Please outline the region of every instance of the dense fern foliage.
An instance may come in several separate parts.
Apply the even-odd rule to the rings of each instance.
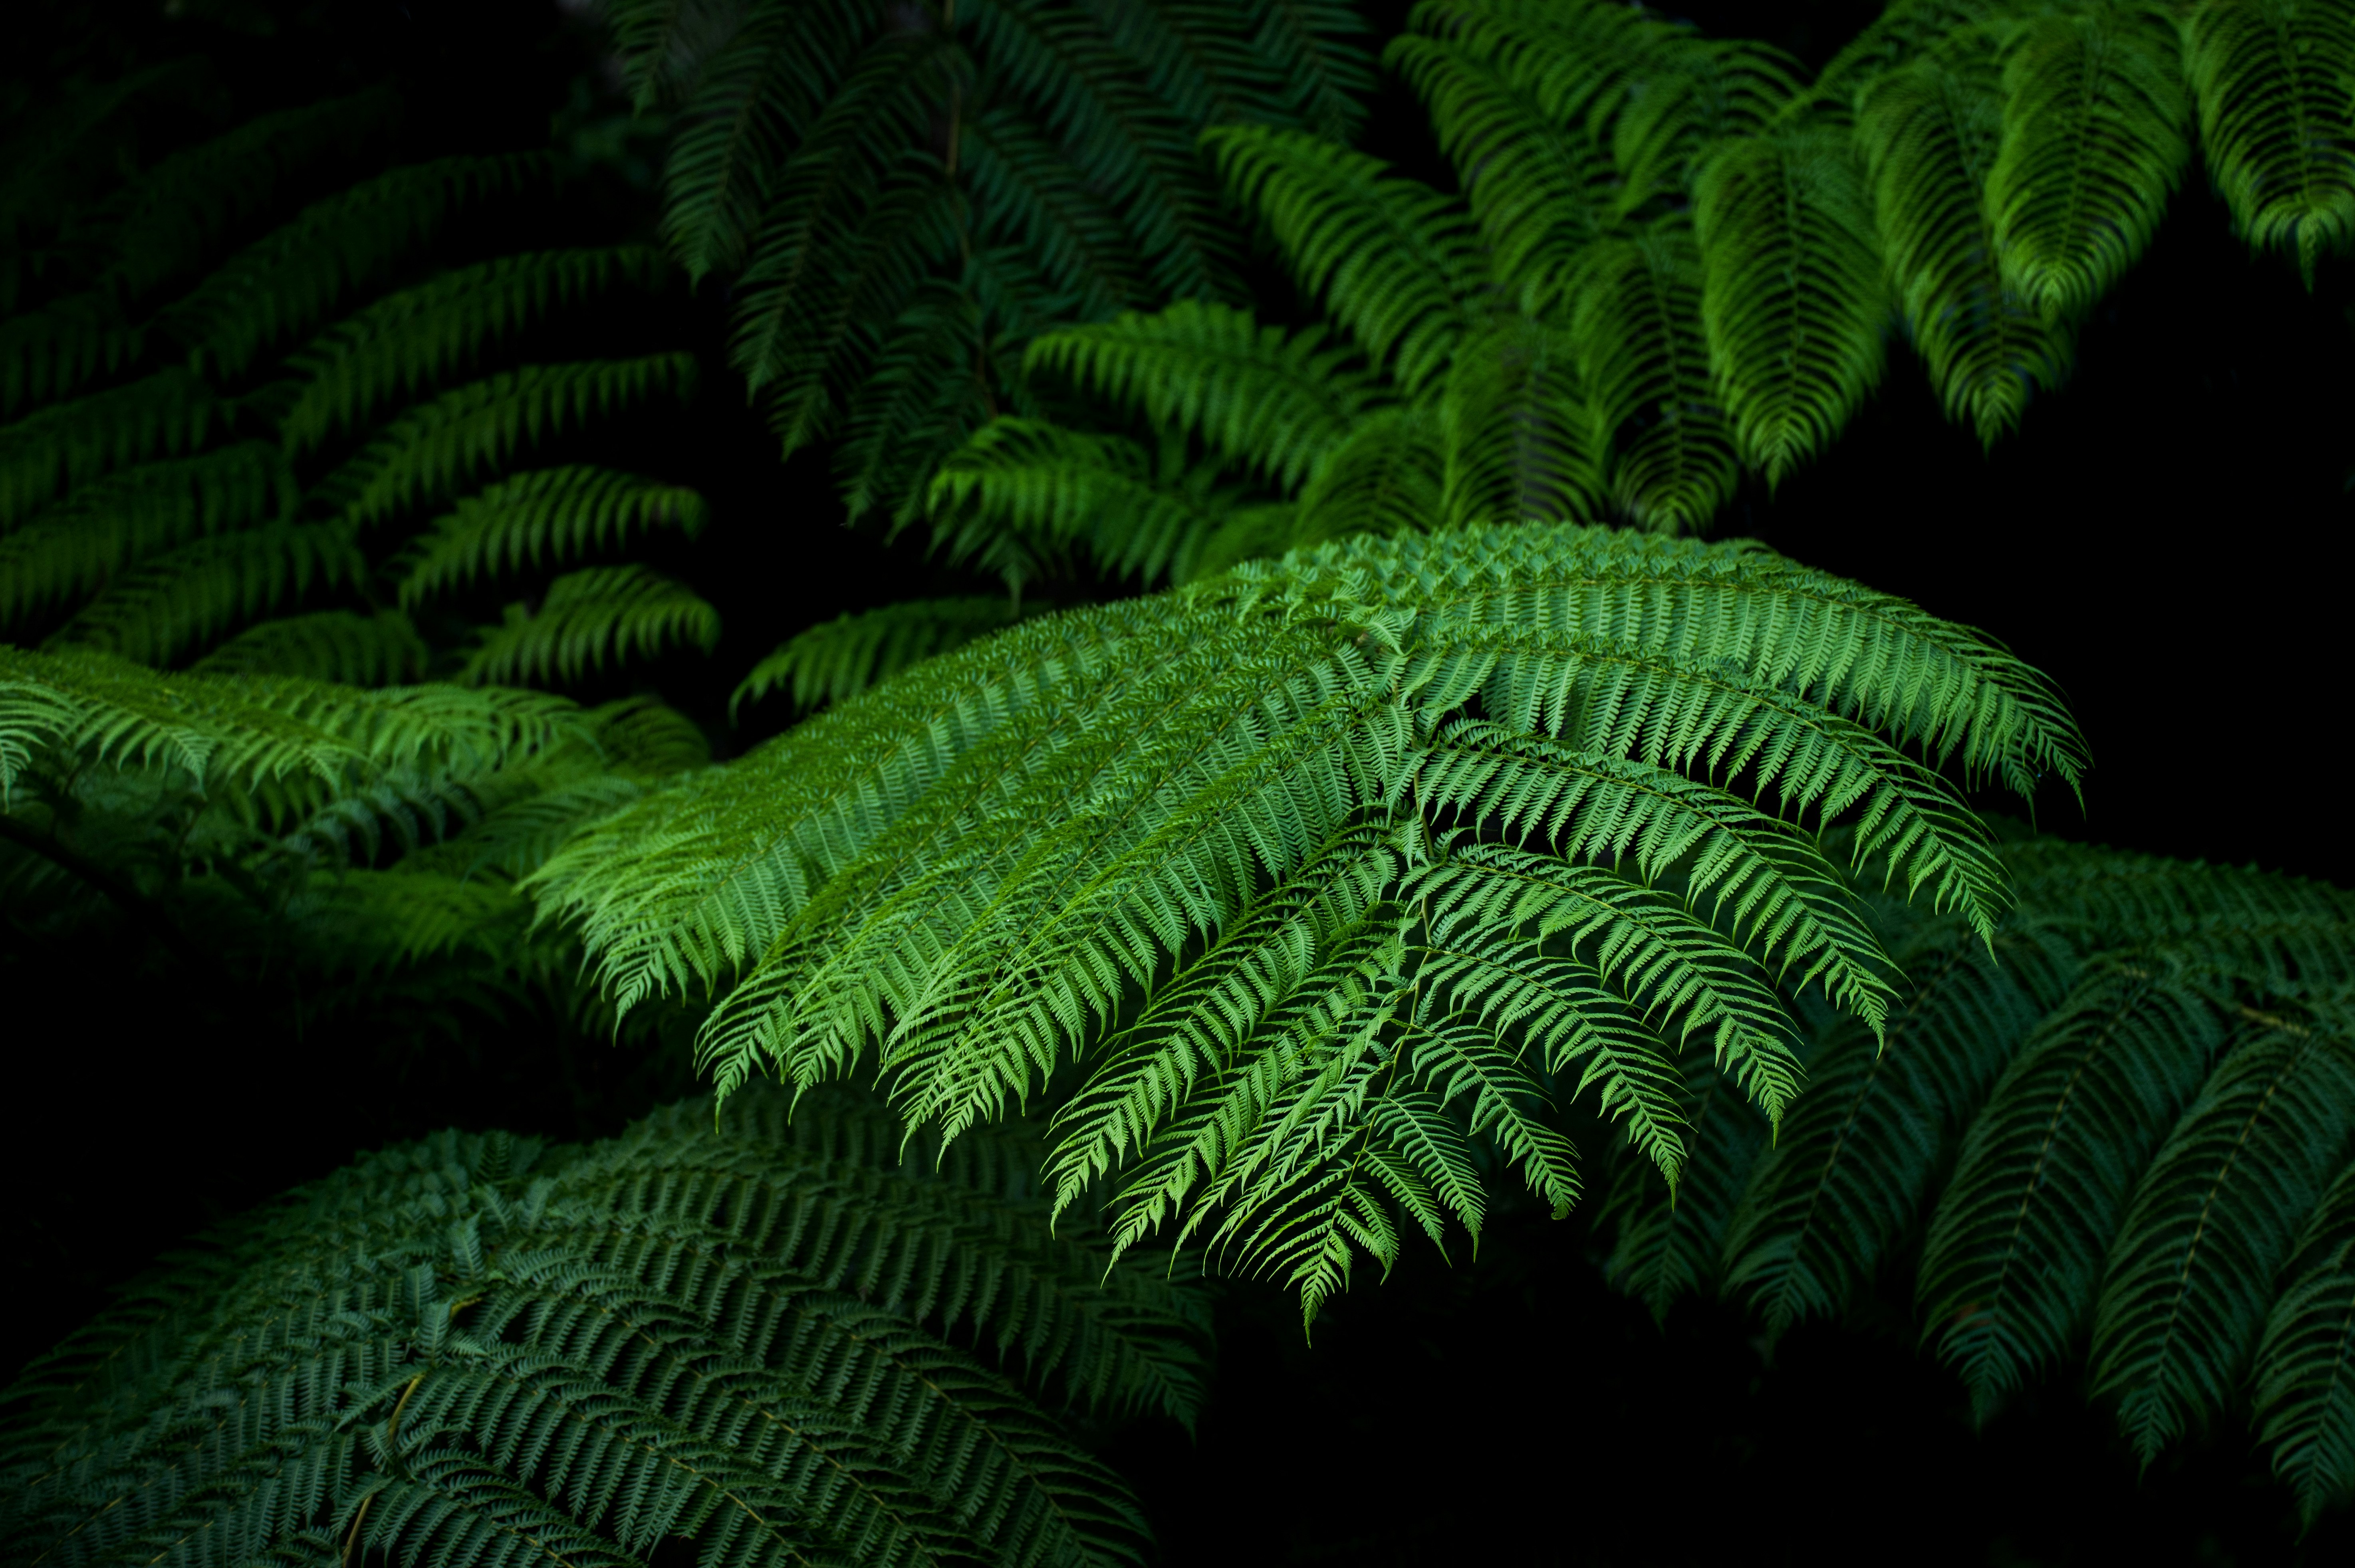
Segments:
[[[2328,0],[2211,0],[2178,7],[2036,0],[1901,0],[1810,83],[1794,59],[1603,0],[1423,0],[1385,57],[1426,104],[1459,187],[1443,194],[1328,142],[1280,127],[1215,127],[1202,141],[1227,187],[1329,321],[1290,334],[1212,303],[1044,334],[1024,358],[1038,394],[1072,430],[1012,409],[948,459],[930,492],[938,539],[955,556],[1021,579],[1042,550],[1079,550],[1106,572],[1176,579],[1337,534],[1526,518],[1616,519],[1670,532],[1705,528],[1749,467],[1772,484],[1824,451],[1879,380],[1892,331],[1907,334],[1953,415],[1992,443],[2067,373],[2079,322],[2147,246],[2189,161],[2195,119],[2213,175],[2253,245],[2291,252],[2304,268],[2355,241],[2355,12]],[[1151,422],[1143,443],[1106,409]]]
[[[1987,941],[1966,922],[1880,900],[1875,923],[1908,977],[1881,1034],[1828,1019],[1804,1051],[1809,1090],[1774,1137],[1751,1107],[1689,1071],[1682,1104],[1693,1155],[1673,1199],[1630,1150],[1614,1189],[1614,1277],[1661,1311],[1686,1291],[1715,1289],[1751,1306],[1773,1330],[1850,1307],[1892,1272],[1913,1296],[1922,1339],[1963,1378],[1983,1419],[2022,1385],[2086,1351],[2093,1394],[2115,1404],[2123,1430],[2146,1464],[2170,1442],[2245,1408],[2310,1522],[2325,1504],[2355,1491],[2355,896],[2317,884],[2029,838],[2000,851],[2019,902]]]
[[[0,635],[165,666],[200,656],[212,667],[388,685],[437,674],[468,678],[570,678],[584,645],[633,654],[683,642],[710,645],[713,613],[684,587],[574,573],[549,594],[564,626],[543,625],[522,603],[471,661],[466,624],[432,603],[466,583],[578,560],[655,528],[696,530],[705,513],[695,493],[635,475],[576,464],[516,471],[537,446],[614,413],[689,390],[696,362],[686,353],[513,364],[514,347],[552,315],[660,280],[660,256],[645,247],[548,249],[454,261],[442,240],[458,218],[545,190],[552,171],[538,155],[462,155],[383,166],[398,100],[374,91],[263,116],[80,193],[20,240],[36,265],[0,336]]]
[[[378,1154],[229,1224],[27,1370],[5,1395],[0,1521],[7,1561],[52,1563],[413,1561],[454,1564],[644,1563],[668,1540],[692,1541],[705,1564],[1135,1562],[1146,1541],[1127,1493],[1054,1415],[1192,1414],[1203,1311],[1196,1293],[1135,1256],[1109,1265],[1101,1243],[1050,1232],[1035,1188],[1036,1142],[1019,1130],[910,1149],[887,1109],[833,1094],[804,1104],[789,1123],[781,1094],[739,1096],[714,1125],[709,1101],[669,1108],[605,1145],[549,1150],[527,1138],[450,1133]]]
[[[533,879],[543,910],[577,925],[623,1008],[658,992],[725,987],[701,1041],[723,1093],[768,1070],[804,1084],[878,1069],[909,1119],[954,1137],[1081,1064],[1059,1102],[1050,1174],[1061,1205],[1114,1177],[1121,1246],[1172,1220],[1234,1264],[1296,1285],[1307,1312],[1345,1283],[1358,1249],[1390,1261],[1400,1227],[1480,1229],[1485,1169],[1507,1164],[1558,1210],[1579,1192],[1572,1151],[1540,1108],[1551,1093],[1594,1095],[1673,1181],[1688,1162],[1678,1061],[1689,1057],[1772,1120],[1796,1103],[1803,1080],[1795,1026],[1774,985],[1816,992],[1878,1034],[1892,1001],[1891,965],[1802,820],[1855,819],[1856,859],[1987,934],[2006,899],[1990,842],[1936,763],[2028,793],[2044,773],[2074,783],[2085,763],[2075,729],[2039,676],[1966,629],[1758,550],[1560,525],[1350,541],[1154,598],[1043,616],[912,668],[726,767],[689,775],[577,835]]]
[[[1331,0],[1210,0],[1210,4],[1058,4],[1049,0],[922,0],[909,4],[615,0],[607,10],[643,106],[671,111],[664,229],[691,278],[729,278],[735,309],[734,361],[763,400],[786,454],[828,439],[848,508],[905,514],[938,458],[992,414],[1027,403],[1015,368],[1026,341],[1044,327],[1187,297],[1236,295],[1233,240],[1191,145],[1206,123],[1269,123],[1334,139],[1353,129],[1367,71],[1354,11]]]

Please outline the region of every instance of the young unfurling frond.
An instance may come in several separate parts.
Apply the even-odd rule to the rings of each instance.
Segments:
[[[1817,989],[1877,1029],[1887,1015],[1887,967],[1847,891],[1781,819],[1854,818],[1854,857],[1980,933],[1997,930],[2003,879],[1982,832],[1925,757],[2025,785],[2047,767],[2073,779],[2084,765],[2076,735],[2041,680],[1969,633],[1748,548],[1705,549],[1604,530],[1533,524],[1334,544],[1151,599],[1039,617],[911,668],[742,760],[646,796],[557,852],[534,882],[543,909],[579,928],[621,1002],[686,985],[727,988],[702,1040],[723,1089],[771,1070],[805,1083],[878,1067],[911,1121],[957,1135],[1025,1095],[1068,1058],[1083,1072],[1059,1158],[1113,1177],[1125,1237],[1168,1219],[1294,1282],[1313,1311],[1359,1247],[1391,1256],[1393,1201],[1419,1226],[1480,1221],[1453,1151],[1462,1136],[1501,1138],[1541,1189],[1566,1194],[1569,1179],[1529,1112],[1556,1085],[1638,1121],[1664,1168],[1681,1168],[1674,1062],[1697,1049],[1773,1118],[1797,1090],[1796,1043],[1772,981]],[[1124,1034],[1141,995],[1154,1029]],[[1476,695],[1489,728],[1455,722]],[[1650,884],[1674,869],[1687,902]]]

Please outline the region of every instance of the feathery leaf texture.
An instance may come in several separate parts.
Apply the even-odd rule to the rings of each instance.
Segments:
[[[7,1392],[0,1527],[14,1547],[67,1565],[179,1552],[206,1562],[366,1555],[473,1566],[546,1559],[628,1565],[683,1540],[708,1563],[1139,1563],[1147,1544],[1140,1512],[1116,1478],[1066,1435],[1053,1409],[1191,1415],[1206,1311],[1198,1291],[1133,1257],[1112,1263],[1101,1240],[1052,1234],[1029,1179],[1037,1141],[1020,1130],[959,1143],[936,1171],[883,1106],[835,1092],[799,1107],[774,1092],[739,1096],[719,1115],[708,1099],[666,1109],[606,1144],[549,1149],[526,1137],[448,1133],[382,1152],[231,1222],[131,1290],[120,1305],[33,1363]]]
[[[704,504],[689,490],[585,466],[543,470],[496,482],[526,450],[655,395],[687,393],[696,366],[688,355],[501,368],[493,351],[546,316],[620,287],[659,284],[662,257],[646,247],[538,251],[428,272],[429,245],[462,208],[544,184],[551,165],[540,155],[464,155],[371,171],[368,160],[391,104],[374,93],[254,121],[70,203],[58,256],[43,266],[48,297],[0,329],[0,635],[49,645],[98,647],[155,665],[221,652],[235,665],[378,681],[415,677],[418,629],[377,614],[382,577],[398,578],[401,607],[484,575],[562,565],[650,527],[699,528]],[[491,481],[413,543],[409,514]],[[426,668],[455,670],[465,656],[436,624]],[[345,183],[298,210],[284,210],[293,176],[316,188],[339,173]],[[297,617],[282,635],[270,617]]]
[[[1039,616],[909,669],[735,762],[650,794],[563,846],[528,884],[545,914],[576,927],[618,1007],[666,990],[723,989],[700,1048],[723,1093],[770,1070],[805,1084],[873,1067],[910,1120],[954,1136],[1028,1094],[1070,1055],[1087,1074],[1061,1116],[1054,1159],[1060,1201],[1116,1178],[1115,1234],[1124,1245],[1169,1217],[1239,1267],[1273,1272],[1300,1288],[1306,1312],[1345,1282],[1357,1250],[1394,1256],[1400,1214],[1428,1232],[1481,1221],[1470,1149],[1486,1140],[1558,1207],[1577,1189],[1568,1150],[1540,1109],[1550,1093],[1595,1092],[1673,1174],[1684,1162],[1677,1063],[1703,1054],[1774,1118],[1798,1090],[1794,1028],[1773,984],[1811,987],[1877,1028],[1888,1011],[1887,961],[1798,820],[1855,820],[1855,852],[1904,891],[1992,935],[2005,898],[1992,848],[1937,765],[2027,788],[2047,770],[2074,781],[2086,763],[2073,727],[2041,678],[1971,633],[1746,545],[1710,547],[1558,524],[1336,542],[1148,599]]]
[[[2310,287],[2318,259],[2355,249],[2355,15],[2328,0],[2202,0],[2190,19],[2188,63],[2210,168],[2244,236],[2253,246],[2292,252]]]
[[[650,657],[668,646],[687,643],[709,653],[720,634],[718,612],[684,584],[634,564],[586,568],[556,578],[536,607],[510,605],[501,626],[486,629],[459,675],[464,684],[571,683],[614,658]]]
[[[734,361],[763,402],[784,452],[835,439],[846,501],[903,519],[919,505],[932,465],[996,411],[1023,411],[1006,368],[1041,328],[1186,299],[1231,297],[1239,292],[1213,189],[1194,155],[1193,136],[1209,123],[1283,127],[1331,143],[1354,130],[1370,79],[1355,12],[1330,0],[1152,0],[1119,6],[995,0],[900,10],[846,2],[624,0],[608,16],[643,107],[667,109],[674,133],[663,177],[666,239],[692,278],[727,274],[735,308]],[[1018,290],[999,286],[1010,255],[1029,280]]]
[[[916,664],[1010,625],[1022,617],[1022,608],[1007,598],[971,597],[956,599],[904,602],[870,611],[849,613],[794,635],[761,661],[730,697],[731,714],[745,701],[756,701],[773,691],[786,691],[794,711],[803,713],[848,699]]]
[[[1913,1294],[1922,1339],[1961,1375],[1983,1417],[2019,1387],[2089,1349],[2094,1394],[2114,1403],[2126,1437],[2147,1463],[2177,1436],[2239,1408],[2251,1414],[2307,1518],[2355,1489],[2355,1281],[2347,1264],[2355,1179],[2355,896],[2318,884],[2023,837],[1999,851],[2018,899],[1988,944],[1964,922],[1877,900],[1874,923],[1908,976],[1880,1040],[1847,1023],[1818,1029],[1804,1061],[1810,1087],[1770,1148],[1745,1106],[1698,1082],[1684,1090],[1696,1150],[1672,1209],[1631,1144],[1613,1199],[1614,1275],[1660,1311],[1686,1290],[1714,1289],[1752,1305],[1773,1329],[1846,1309],[1919,1240]]]

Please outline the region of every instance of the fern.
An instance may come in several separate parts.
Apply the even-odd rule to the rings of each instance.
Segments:
[[[485,631],[459,677],[464,683],[574,682],[609,659],[650,656],[670,645],[691,644],[708,653],[719,638],[718,612],[682,584],[636,565],[582,569],[556,578],[537,608],[511,605],[502,626]]]
[[[1265,123],[1336,138],[1354,126],[1369,74],[1353,41],[1362,24],[1343,6],[1256,0],[1107,7],[982,0],[895,14],[842,5],[673,5],[630,0],[608,18],[644,107],[667,109],[675,129],[664,177],[666,237],[692,278],[730,277],[737,327],[731,357],[763,401],[785,453],[834,440],[845,495],[854,512],[910,516],[937,460],[989,416],[1020,402],[1003,370],[1043,326],[1237,291],[1213,193],[1192,155],[1192,136],[1207,123]],[[997,286],[1014,252],[1036,283],[1018,292]]]
[[[1020,619],[1022,610],[1008,599],[977,598],[908,602],[868,612],[847,613],[797,635],[756,665],[730,698],[730,710],[778,690],[786,691],[796,713],[846,699],[924,659],[946,652]]]
[[[2126,1437],[2146,1463],[2177,1437],[2257,1395],[2252,1411],[2307,1518],[2355,1487],[2349,1428],[2345,1204],[2355,1072],[2344,995],[2355,961],[2355,907],[2342,892],[2311,884],[2027,838],[2001,851],[2019,901],[1987,945],[1963,923],[1883,905],[1875,918],[1910,976],[1883,1040],[1838,1024],[1820,1034],[1806,1061],[1811,1087],[1771,1148],[1730,1099],[1688,1100],[1699,1146],[1677,1200],[1701,1207],[1698,1223],[1675,1219],[1630,1152],[1615,1215],[1614,1272],[1660,1310],[1685,1290],[1713,1287],[1751,1304],[1773,1328],[1845,1310],[1919,1240],[1913,1288],[1922,1336],[1962,1376],[1981,1415],[2090,1343],[2094,1394],[2115,1403]]]
[[[1019,1136],[960,1148],[938,1173],[900,1153],[895,1124],[858,1101],[831,1096],[787,1124],[782,1096],[745,1097],[713,1129],[709,1102],[671,1108],[602,1146],[549,1150],[525,1137],[449,1133],[379,1154],[231,1223],[32,1366],[8,1392],[6,1533],[59,1563],[97,1562],[201,1537],[207,1551],[233,1554],[432,1553],[448,1563],[506,1562],[518,1535],[572,1562],[642,1562],[668,1539],[693,1541],[705,1562],[1137,1562],[1146,1543],[1139,1513],[1117,1480],[1071,1441],[1040,1401],[1104,1411],[1191,1412],[1202,1308],[1192,1291],[1130,1261],[1107,1268],[1101,1243],[1050,1236]]]
[[[400,583],[400,601],[411,606],[435,594],[471,584],[479,576],[500,574],[570,559],[625,539],[633,530],[676,527],[691,537],[700,531],[708,514],[699,494],[634,475],[591,466],[573,466],[523,473],[461,501],[414,545]]]
[[[192,667],[192,673],[254,673],[292,675],[347,685],[372,687],[396,685],[422,677],[431,650],[404,615],[393,611],[363,617],[347,611],[330,611],[261,623],[212,650]]]
[[[2355,69],[2355,18],[2323,0],[2206,0],[2191,15],[2189,67],[2210,167],[2247,240],[2257,247],[2293,251],[2310,287],[2318,258],[2355,247],[2355,114],[2345,82]]]
[[[1779,972],[1874,1021],[1884,1010],[1883,961],[1807,844],[1772,814],[1856,814],[1859,859],[1886,863],[1900,885],[1991,933],[2003,899],[1999,871],[1975,822],[1922,756],[2026,786],[2046,768],[2073,779],[2083,762],[2073,728],[2037,677],[1966,632],[1748,548],[1700,549],[1555,525],[1344,543],[1145,601],[1042,617],[915,667],[735,763],[646,797],[559,850],[532,881],[543,910],[577,924],[620,1007],[675,987],[727,987],[701,1045],[723,1091],[770,1067],[805,1083],[875,1065],[911,1119],[955,1136],[1076,1057],[1085,1068],[1053,1158],[1063,1200],[1116,1175],[1126,1240],[1167,1217],[1300,1288],[1307,1312],[1344,1281],[1354,1249],[1394,1255],[1391,1204],[1423,1229],[1480,1221],[1461,1170],[1472,1136],[1497,1138],[1551,1202],[1575,1190],[1565,1151],[1529,1110],[1558,1080],[1636,1121],[1665,1170],[1684,1163],[1672,1079],[1681,1042],[1700,1043],[1745,1094],[1779,1117],[1797,1089],[1792,1028],[1766,977]],[[1651,886],[1697,849],[1679,898]],[[1457,722],[1476,692],[1495,732]]]

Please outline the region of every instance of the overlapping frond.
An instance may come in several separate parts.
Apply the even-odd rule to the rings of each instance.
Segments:
[[[330,587],[357,581],[366,568],[348,524],[340,521],[271,525],[203,539],[148,558],[108,582],[48,638],[46,646],[98,649],[144,664],[163,665],[240,623],[279,609],[317,584]]]
[[[850,448],[838,468],[850,507],[904,517],[937,460],[995,413],[1020,408],[1005,371],[1039,329],[1188,298],[1232,297],[1231,245],[1192,143],[1205,124],[1268,124],[1332,140],[1354,126],[1370,74],[1356,40],[1364,26],[1346,6],[1259,0],[1102,6],[996,0],[910,13],[766,0],[730,9],[633,0],[609,17],[645,106],[672,111],[664,229],[690,275],[729,274],[735,302],[734,361],[759,392],[785,450],[836,438]],[[997,285],[1001,254],[1018,253],[1033,286],[1011,293]]]
[[[1019,1174],[1034,1145],[1016,1136],[933,1168],[903,1151],[889,1113],[826,1094],[787,1123],[783,1095],[745,1095],[714,1120],[709,1101],[671,1108],[605,1144],[558,1150],[505,1135],[444,1135],[384,1152],[240,1219],[30,1367],[8,1392],[5,1528],[12,1543],[72,1564],[197,1538],[221,1556],[433,1553],[453,1563],[510,1562],[517,1541],[577,1563],[642,1563],[670,1540],[693,1541],[706,1563],[1072,1563],[1141,1561],[1146,1540],[1138,1509],[1115,1477],[1067,1435],[1050,1408],[1191,1413],[1204,1311],[1194,1292],[1134,1260],[1107,1265],[1102,1241],[1054,1235]]]
[[[730,710],[773,691],[785,691],[794,710],[804,712],[858,695],[915,664],[1004,628],[1021,618],[1022,608],[1004,596],[909,601],[870,611],[849,613],[797,635],[760,661],[730,697]]]
[[[192,673],[288,675],[352,686],[380,688],[422,678],[432,653],[407,617],[396,610],[368,616],[338,610],[273,619],[252,627],[211,650],[191,667]]]
[[[460,501],[412,545],[400,581],[400,598],[408,606],[442,592],[543,562],[562,562],[626,540],[633,532],[675,527],[691,537],[701,529],[708,511],[698,493],[619,471],[587,465],[572,465],[522,473]]]
[[[467,684],[570,683],[613,661],[651,657],[672,645],[691,645],[709,652],[720,633],[718,611],[682,583],[634,563],[578,570],[554,579],[536,606],[510,605],[500,626],[485,629],[458,677]]]
[[[2209,166],[2245,238],[2254,246],[2292,252],[2310,286],[2318,260],[2355,247],[2355,96],[2346,85],[2355,71],[2355,16],[2327,0],[2203,0],[2191,16],[2187,62]]]
[[[1043,616],[914,667],[740,761],[648,795],[559,851],[533,883],[545,911],[579,926],[602,975],[624,1006],[655,989],[727,987],[702,1042],[723,1089],[765,1068],[806,1083],[879,1066],[910,1118],[955,1135],[1028,1094],[1070,1057],[1083,1068],[1057,1157],[1062,1191],[1111,1174],[1124,1238],[1171,1219],[1241,1265],[1275,1269],[1314,1304],[1345,1278],[1352,1248],[1394,1255],[1393,1203],[1418,1227],[1479,1222],[1460,1151],[1485,1139],[1561,1202],[1575,1185],[1537,1106],[1560,1084],[1642,1125],[1663,1167],[1679,1168],[1678,1057],[1699,1049],[1772,1118],[1797,1091],[1796,1034],[1772,986],[1812,988],[1880,1028],[1889,986],[1850,894],[1784,818],[1855,819],[1854,855],[1976,931],[1993,932],[2004,891],[1984,835],[1930,764],[1950,758],[2019,784],[2084,765],[2073,730],[2039,678],[1966,631],[1759,552],[1542,523],[1338,543],[1147,600]],[[1455,722],[1476,695],[1487,728]]]
[[[1963,1378],[1981,1415],[2089,1346],[2095,1395],[2115,1403],[2126,1435],[2146,1462],[2183,1433],[2248,1407],[2307,1516],[2355,1489],[2355,1446],[2349,1444],[2348,1160],[2355,1139],[2355,1064],[2345,1000],[2355,968],[2355,900],[2313,884],[2024,838],[2002,850],[2019,902],[1987,945],[1956,922],[1877,906],[1906,976],[1881,1043],[1850,1026],[1820,1030],[1805,1061],[1810,1087],[1769,1148],[1729,1103],[1705,1104],[1693,1139],[1720,1157],[1688,1169],[1678,1205],[1701,1204],[1706,1221],[1686,1224],[1631,1164],[1614,1202],[1617,1276],[1661,1309],[1682,1290],[1712,1287],[1753,1304],[1774,1328],[1843,1311],[1907,1256],[1922,1335]]]

